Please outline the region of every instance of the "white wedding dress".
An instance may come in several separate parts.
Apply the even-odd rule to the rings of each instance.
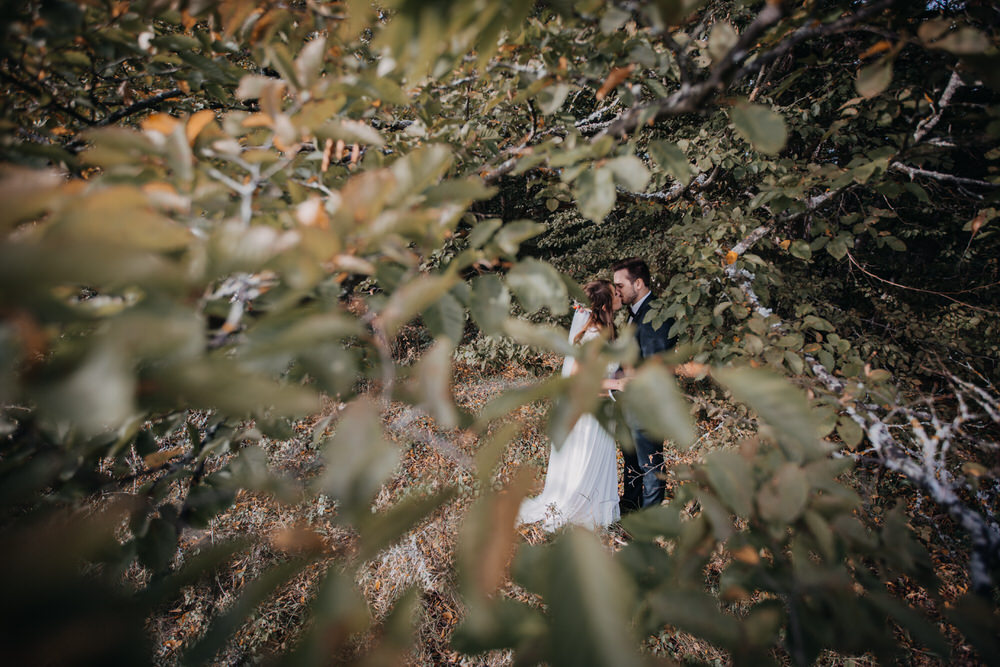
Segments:
[[[591,414],[583,414],[560,447],[552,446],[542,494],[536,497],[525,499],[519,509],[518,522],[524,524],[540,522],[544,531],[553,532],[569,523],[591,528],[603,528],[620,518],[617,473],[617,453],[614,439]],[[580,309],[575,315],[569,338],[571,342],[589,319],[590,311]],[[564,378],[572,375],[575,362],[571,357],[564,361],[562,372]],[[598,329],[588,329],[581,338],[580,344],[600,336]],[[612,376],[617,369],[617,365],[608,368],[608,377]]]

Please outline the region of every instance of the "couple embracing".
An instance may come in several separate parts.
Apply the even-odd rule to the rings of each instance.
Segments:
[[[660,474],[663,463],[663,443],[649,438],[637,425],[630,423],[635,447],[631,451],[624,449],[624,494],[618,497],[617,460],[615,441],[592,414],[584,414],[576,423],[564,442],[557,448],[553,442],[542,494],[522,502],[517,519],[524,524],[539,522],[544,530],[551,532],[568,523],[594,528],[605,527],[619,519],[622,514],[658,504],[664,499],[665,483]],[[615,338],[614,312],[622,307],[629,307],[628,321],[633,327],[640,355],[644,359],[673,346],[674,341],[667,336],[672,322],[667,321],[658,330],[643,320],[654,298],[650,291],[650,274],[646,261],[632,257],[612,265],[614,282],[595,280],[583,287],[590,301],[590,308],[577,310],[570,331],[570,343],[581,344],[603,335]],[[609,366],[602,388],[613,391],[623,388],[629,376],[622,377],[617,365]],[[567,357],[562,368],[562,376],[573,375],[575,361]]]

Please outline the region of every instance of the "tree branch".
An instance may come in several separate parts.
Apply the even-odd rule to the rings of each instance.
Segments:
[[[1000,187],[1000,185],[986,181],[956,176],[955,175],[907,166],[897,161],[890,164],[891,169],[907,174],[911,180],[918,176],[922,176],[936,180],[975,187],[992,188]]]
[[[966,307],[993,315],[1000,316],[1000,311],[991,310],[962,301],[945,292],[930,290],[903,285],[881,277],[871,272],[862,266],[853,256],[848,250],[847,255],[850,263],[867,276],[885,284],[905,290],[939,296]]]
[[[94,124],[97,126],[106,126],[114,123],[126,117],[155,106],[168,99],[182,96],[184,94],[182,90],[178,89],[174,89],[165,91],[144,99],[109,115]]]
[[[618,117],[598,138],[606,134],[622,137],[637,126],[642,118],[651,112],[654,118],[663,115],[675,115],[692,112],[700,108],[707,99],[724,88],[738,64],[748,56],[750,49],[764,32],[780,20],[784,15],[784,4],[768,2],[755,19],[739,38],[736,44],[720,61],[711,72],[707,80],[694,85],[688,85],[682,82],[680,89],[672,95],[645,105],[638,105]]]
[[[939,99],[936,112],[931,116],[918,123],[917,127],[913,134],[913,143],[915,144],[920,142],[928,132],[936,126],[942,117],[944,109],[949,105],[954,94],[963,83],[957,73],[953,71],[946,87]]]

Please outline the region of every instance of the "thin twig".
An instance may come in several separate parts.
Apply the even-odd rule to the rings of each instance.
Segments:
[[[848,250],[846,255],[852,265],[864,274],[878,281],[904,290],[928,294],[942,297],[960,305],[976,310],[987,313],[1000,316],[1000,311],[991,310],[962,301],[952,296],[948,293],[944,292],[913,287],[901,284],[881,277],[864,268],[854,257]]]
[[[918,123],[917,127],[913,134],[913,144],[919,143],[924,137],[931,130],[937,125],[941,118],[945,109],[949,104],[954,94],[963,83],[957,73],[953,71],[946,87],[944,91],[939,99],[936,112],[931,116]]]
[[[126,117],[155,106],[168,99],[184,96],[183,90],[177,89],[173,89],[165,91],[144,99],[109,115],[97,122],[95,126],[106,126],[114,123]]]
[[[917,175],[936,180],[975,187],[992,188],[1000,187],[998,184],[976,179],[961,177],[950,174],[912,167],[906,165],[897,161],[890,164],[891,169],[905,173],[909,176],[912,181]]]

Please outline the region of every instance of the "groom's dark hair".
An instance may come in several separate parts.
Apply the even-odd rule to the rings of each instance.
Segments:
[[[636,257],[632,257],[616,262],[611,268],[612,272],[616,272],[620,270],[627,270],[630,280],[635,280],[642,279],[647,288],[651,288],[651,280],[649,267],[643,259]]]

